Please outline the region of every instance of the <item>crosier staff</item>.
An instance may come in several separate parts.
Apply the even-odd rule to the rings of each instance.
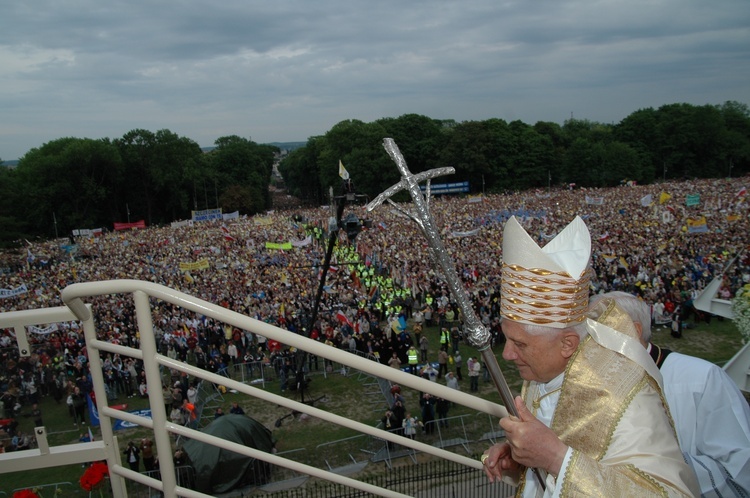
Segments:
[[[491,335],[488,329],[481,323],[474,310],[440,237],[429,208],[430,184],[432,178],[454,173],[455,169],[451,167],[436,168],[415,175],[410,172],[403,156],[392,138],[385,138],[383,144],[387,153],[394,161],[401,175],[401,181],[388,188],[365,207],[368,212],[373,210],[385,202],[389,203],[399,212],[410,218],[419,226],[427,240],[433,261],[441,270],[451,292],[460,308],[468,335],[467,339],[470,344],[477,348],[508,412],[517,417],[514,399],[506,380],[491,349]],[[392,201],[391,196],[403,190],[408,190],[415,206],[415,211],[407,211]],[[533,469],[542,489],[545,489],[545,480],[539,469]],[[419,185],[423,181],[427,181],[425,195],[421,191]]]

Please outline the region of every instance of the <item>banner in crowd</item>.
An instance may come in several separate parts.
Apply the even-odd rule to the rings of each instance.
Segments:
[[[239,211],[236,211],[232,213],[227,213],[222,215],[223,220],[226,220],[224,221],[230,220],[239,219]]]
[[[131,422],[122,420],[117,420],[113,425],[113,430],[115,431],[125,429],[138,428],[140,426]],[[151,419],[152,417],[151,409],[142,409],[140,410],[128,411],[128,413],[144,418]]]
[[[454,238],[469,237],[477,235],[480,229],[478,228],[473,230],[467,231],[452,231],[450,236]]]
[[[179,269],[184,272],[187,271],[207,269],[210,267],[208,259],[204,258],[196,262],[181,262],[179,265]]]
[[[604,203],[604,198],[600,196],[591,196],[587,195],[586,194],[585,199],[586,204],[593,205],[603,205]]]
[[[545,210],[536,210],[521,208],[510,210],[493,211],[477,218],[473,221],[481,225],[488,225],[494,223],[504,223],[512,216],[514,216],[523,222],[532,219],[545,219],[547,215]]]
[[[12,289],[0,289],[0,298],[8,298],[17,296],[22,295],[28,292],[28,287],[24,284]]]
[[[100,425],[100,421],[97,408],[90,395],[86,393],[86,398],[88,407],[89,415],[90,426],[96,427]]]
[[[290,244],[294,247],[304,247],[311,244],[312,242],[312,238],[309,234],[305,239],[301,240],[292,240]]]
[[[685,199],[685,203],[687,207],[698,206],[700,203],[700,194],[688,194]]]
[[[72,235],[75,237],[81,236],[82,237],[96,237],[101,236],[103,232],[103,228],[97,228],[95,229],[78,229],[72,230]]]
[[[663,204],[672,198],[672,195],[662,191],[660,194],[659,200],[659,204]]]
[[[434,183],[430,185],[431,194],[434,195],[453,194],[462,193],[470,193],[470,184],[467,180],[463,182],[439,183]],[[425,185],[419,185],[420,189],[423,193],[426,192],[427,186]]]
[[[216,219],[221,220],[222,218],[222,212],[221,208],[217,208],[213,209],[209,209],[197,211],[191,211],[192,215],[191,219],[196,222],[201,221],[207,221]]]
[[[734,222],[740,219],[740,216],[735,214],[733,215],[727,215],[726,220],[729,222]]]
[[[57,323],[54,323],[44,328],[40,328],[32,325],[28,327],[29,332],[39,335],[48,335],[59,330]]]
[[[707,233],[708,231],[707,222],[705,216],[703,216],[694,219],[690,218],[687,219],[687,223],[688,233]]]
[[[255,217],[252,222],[256,225],[265,226],[272,225],[273,223],[273,219],[269,217]]]
[[[483,196],[479,195],[475,196],[469,196],[468,198],[468,202],[471,203],[479,203],[483,202]]]
[[[171,223],[171,228],[174,229],[192,226],[192,220],[183,220],[181,221],[176,221]]]
[[[129,223],[120,223],[114,222],[114,231],[118,231],[130,229],[145,229],[146,227],[145,220],[138,220],[140,221]]]
[[[645,207],[649,206],[653,202],[653,198],[652,194],[648,194],[640,199],[640,202],[643,207]]]
[[[292,248],[292,243],[288,242],[280,243],[266,242],[265,245],[266,249],[277,250],[291,250]]]

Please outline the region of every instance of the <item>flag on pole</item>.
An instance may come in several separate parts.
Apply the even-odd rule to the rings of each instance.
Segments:
[[[222,230],[224,239],[228,241],[235,241],[236,239],[229,233],[229,229],[226,225],[222,225],[221,230]]]
[[[352,323],[346,315],[340,310],[338,310],[335,316],[338,321],[343,325],[345,324],[349,326],[349,327],[353,327]]]
[[[641,205],[644,207],[650,206],[653,201],[652,193],[647,195],[643,196],[640,200]]]
[[[339,176],[344,180],[349,180],[349,174],[347,170],[345,168],[340,159],[339,161]]]
[[[705,215],[694,219],[688,218],[687,223],[688,233],[694,234],[699,233],[708,233],[707,221]]]
[[[660,194],[659,203],[662,204],[663,204],[673,197],[672,196],[672,195],[663,191]]]
[[[736,197],[744,197],[747,193],[747,189],[746,187],[742,187],[738,192],[736,195]]]
[[[700,203],[700,194],[687,194],[686,197],[685,203],[687,207],[698,206]]]

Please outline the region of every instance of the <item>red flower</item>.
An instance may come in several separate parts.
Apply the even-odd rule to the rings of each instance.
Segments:
[[[12,498],[38,498],[40,497],[36,493],[29,489],[23,489],[25,490],[18,491],[13,494]]]
[[[93,490],[97,489],[103,485],[104,478],[108,475],[108,468],[105,462],[97,462],[88,467],[80,479],[80,484],[82,489],[89,492]]]

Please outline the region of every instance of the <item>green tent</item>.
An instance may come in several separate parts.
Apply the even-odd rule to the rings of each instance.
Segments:
[[[183,446],[195,470],[195,490],[208,494],[225,493],[233,489],[249,485],[264,485],[270,476],[270,465],[266,462],[194,440],[188,440]],[[212,421],[202,432],[227,440],[270,453],[274,445],[270,430],[257,421],[245,415],[227,414]]]

